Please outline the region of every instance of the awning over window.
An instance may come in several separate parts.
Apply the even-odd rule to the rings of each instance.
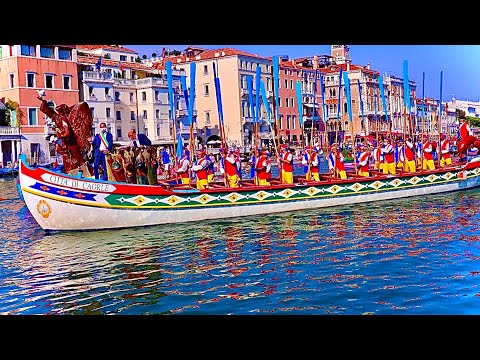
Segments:
[[[0,141],[9,140],[19,140],[19,135],[0,135]],[[27,138],[25,136],[21,135],[21,140],[27,140]]]

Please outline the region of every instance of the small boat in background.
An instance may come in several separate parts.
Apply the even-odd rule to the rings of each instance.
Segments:
[[[13,177],[18,175],[18,166],[16,167],[4,167],[0,168],[0,177],[5,177],[9,176]]]

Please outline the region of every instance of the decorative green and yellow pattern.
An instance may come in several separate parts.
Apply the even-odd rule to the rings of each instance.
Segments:
[[[253,204],[298,201],[303,201],[312,199],[331,198],[343,196],[353,196],[363,194],[382,193],[465,181],[480,176],[480,167],[470,170],[462,170],[436,174],[417,175],[410,177],[397,178],[399,177],[375,179],[360,182],[321,184],[317,186],[297,185],[287,188],[271,189],[257,189],[250,191],[242,189],[237,191],[202,193],[181,193],[164,196],[128,195],[112,194],[105,197],[105,205],[118,208],[172,209],[216,206],[249,205]]]

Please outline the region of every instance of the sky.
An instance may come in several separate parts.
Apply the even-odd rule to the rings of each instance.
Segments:
[[[379,71],[382,75],[387,74],[403,78],[403,61],[408,60],[408,79],[415,81],[417,86],[417,97],[422,97],[423,92],[426,97],[439,99],[442,92],[442,101],[449,101],[454,97],[459,100],[480,101],[480,45],[349,45],[352,64],[359,65],[366,65],[370,63],[371,69]],[[199,45],[195,44],[181,45],[123,45],[126,47],[137,51],[140,57],[144,55],[150,57],[152,53],[161,54],[163,46],[167,49],[174,50],[182,50],[191,45],[209,49],[215,49],[225,47],[234,48],[267,57],[278,55],[287,55],[291,58],[297,58],[318,55],[330,54],[330,45]],[[442,88],[440,88],[441,72],[443,72]],[[425,84],[423,87],[423,73],[425,73]]]

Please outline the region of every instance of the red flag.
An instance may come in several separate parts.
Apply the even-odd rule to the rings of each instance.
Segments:
[[[119,66],[120,70],[124,70],[125,69],[125,65],[122,63],[120,63],[120,68]]]

